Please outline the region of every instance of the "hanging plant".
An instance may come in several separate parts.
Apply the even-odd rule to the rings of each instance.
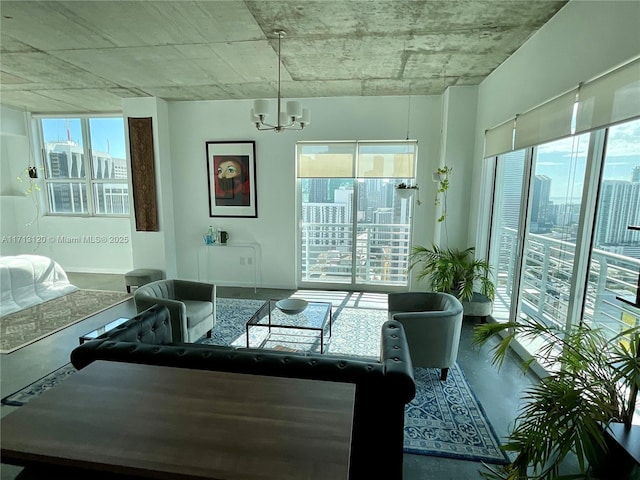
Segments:
[[[37,183],[38,177],[38,168],[34,166],[28,166],[21,173],[17,178],[17,181],[21,183],[27,183],[27,188],[24,193],[28,196],[34,192],[39,192],[41,189]]]
[[[402,182],[397,185],[396,184],[396,189],[418,189],[418,186],[416,185],[407,185],[406,183]]]
[[[442,209],[440,217],[436,221],[441,222],[445,221],[447,212],[447,191],[449,187],[449,175],[452,171],[452,167],[446,166],[447,165],[438,168],[434,174],[434,178],[438,184],[437,186],[434,204],[436,207],[442,205]]]

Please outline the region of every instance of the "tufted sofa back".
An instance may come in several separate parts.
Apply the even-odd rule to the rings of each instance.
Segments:
[[[166,307],[157,305],[142,312],[120,327],[74,349],[71,354],[71,361],[76,368],[81,369],[96,359],[238,373],[287,377],[350,383],[356,385],[350,473],[350,479],[384,478],[391,480],[402,478],[404,423],[404,406],[414,398],[416,393],[411,360],[402,324],[392,320],[385,322],[381,330],[381,352],[380,361],[364,358],[313,353],[293,352],[196,344],[172,343],[166,327],[170,324]]]
[[[138,315],[112,330],[96,338],[96,340],[109,340],[115,342],[120,342],[161,345],[164,344],[171,344],[173,341],[169,312],[167,307],[156,305]]]

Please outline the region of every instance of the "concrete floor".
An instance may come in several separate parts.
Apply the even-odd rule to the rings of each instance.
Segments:
[[[468,318],[464,321],[459,351],[458,362],[481,403],[498,436],[503,439],[507,434],[520,404],[520,392],[535,380],[520,369],[519,362],[515,355],[507,359],[499,372],[491,363],[490,345],[480,348],[472,346],[472,335],[476,320]],[[68,362],[70,352],[78,343],[79,336],[120,316],[133,316],[136,308],[131,300],[76,324],[10,354],[0,356],[0,395],[3,397],[27,385]],[[403,480],[427,479],[432,480],[460,480],[481,478],[479,472],[482,467],[480,463],[468,461],[418,455],[405,454]],[[386,296],[379,294],[309,291],[304,294],[309,297],[323,297],[350,306],[386,308]],[[125,290],[123,275],[70,274],[69,278],[71,282],[81,288],[113,290]],[[253,288],[218,287],[218,296],[232,298],[257,298],[262,299],[287,297],[295,292],[287,290],[261,289],[254,293]],[[8,465],[0,465],[0,480],[13,480],[21,469]],[[1,406],[0,415],[4,416],[19,407]]]

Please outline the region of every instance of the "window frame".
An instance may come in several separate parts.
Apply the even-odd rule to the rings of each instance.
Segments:
[[[91,142],[91,120],[108,118],[123,119],[123,140],[125,137],[124,126],[124,120],[121,114],[85,114],[69,113],[67,114],[53,114],[33,115],[33,119],[39,146],[40,161],[44,175],[43,179],[44,185],[43,199],[46,204],[46,215],[63,217],[130,218],[132,214],[130,179],[130,171],[125,151],[126,173],[126,178],[94,178],[94,165],[93,150]],[[79,120],[80,124],[82,143],[82,163],[85,173],[84,178],[53,178],[49,176],[46,143],[44,135],[43,121],[50,119],[60,119]],[[86,193],[86,212],[66,212],[54,211],[52,199],[50,192],[50,186],[56,184],[72,184],[79,185]],[[126,188],[128,195],[128,213],[101,213],[97,211],[95,203],[95,187],[107,184],[119,184]]]

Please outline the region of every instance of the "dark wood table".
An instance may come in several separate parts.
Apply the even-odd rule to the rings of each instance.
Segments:
[[[329,480],[346,479],[348,475],[355,388],[352,384],[207,371],[101,361],[96,361],[60,384],[0,420],[2,463],[28,466],[65,467],[145,478],[200,479],[290,479]]]

